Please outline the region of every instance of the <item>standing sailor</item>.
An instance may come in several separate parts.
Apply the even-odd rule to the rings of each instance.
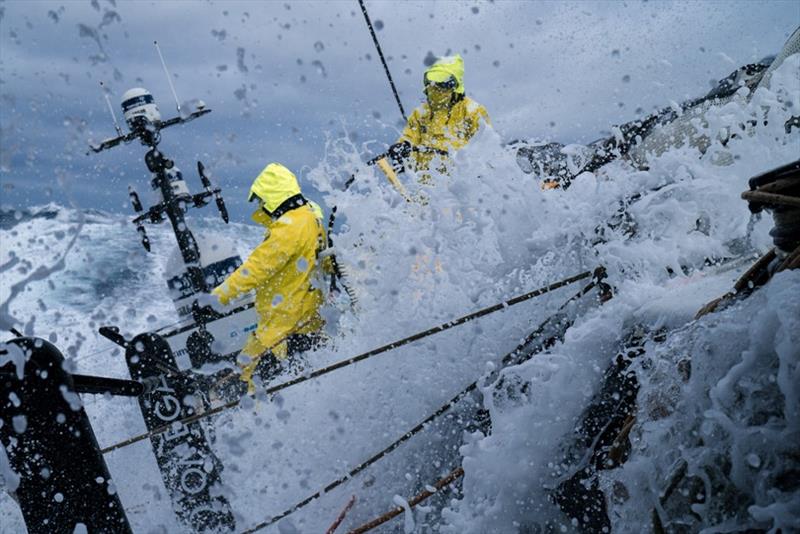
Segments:
[[[388,155],[392,168],[398,172],[406,166],[415,171],[428,171],[433,159],[438,156],[443,157],[464,147],[478,131],[482,123],[490,124],[488,114],[484,107],[465,95],[464,79],[464,64],[461,55],[456,55],[439,59],[425,71],[423,79],[426,102],[413,111],[399,140],[389,148]],[[419,178],[422,183],[430,183],[430,175],[424,172]],[[446,172],[444,163],[436,170]],[[386,172],[383,164],[381,168]]]
[[[258,200],[258,208],[252,215],[252,219],[266,228],[264,241],[258,245],[243,264],[212,292],[223,305],[250,291],[255,289],[255,305],[258,316],[258,326],[248,339],[241,352],[250,360],[244,362],[241,379],[253,387],[252,377],[257,368],[269,372],[290,355],[319,346],[324,322],[319,313],[323,298],[319,289],[314,284],[318,254],[326,245],[322,222],[302,193],[295,175],[280,163],[270,163],[259,175],[251,185],[248,201]]]

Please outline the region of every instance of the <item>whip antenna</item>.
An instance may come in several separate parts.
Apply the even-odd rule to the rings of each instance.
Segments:
[[[162,64],[169,86],[171,90],[176,103],[176,105],[179,116],[181,115],[181,108],[180,103],[173,84],[163,56],[160,49],[158,42],[154,40],[154,44],[156,48]]]
[[[360,6],[379,56],[382,63],[393,93],[399,107],[403,118],[407,123],[407,118],[397,90],[392,78],[374,29],[368,14],[363,0],[357,0]]]
[[[101,80],[100,85],[103,91],[104,97],[107,104],[108,109],[111,115],[117,134],[121,136],[123,133],[118,123],[117,119],[113,110],[113,107],[111,103],[110,98],[103,82]]]

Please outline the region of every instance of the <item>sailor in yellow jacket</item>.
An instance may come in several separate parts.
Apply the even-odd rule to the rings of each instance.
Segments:
[[[270,163],[255,180],[249,192],[249,201],[258,200],[259,206],[252,219],[266,228],[264,241],[256,247],[244,263],[211,293],[224,305],[251,290],[255,290],[255,307],[259,318],[257,328],[249,337],[241,352],[250,359],[243,365],[242,380],[252,385],[252,375],[262,358],[269,353],[280,361],[293,353],[311,349],[320,339],[319,333],[324,325],[319,310],[323,300],[320,290],[314,286],[317,269],[318,254],[326,245],[322,221],[308,200],[303,196],[295,175],[280,163]]]
[[[464,78],[464,62],[460,55],[439,59],[425,71],[423,79],[426,103],[414,110],[409,118],[400,138],[389,150],[389,160],[394,170],[402,169],[404,164],[416,171],[426,171],[435,157],[443,158],[447,155],[464,147],[477,132],[483,123],[490,124],[488,114],[484,107],[465,95]],[[430,181],[430,176],[423,172],[420,176],[420,181],[426,183]],[[439,172],[447,171],[440,167]]]

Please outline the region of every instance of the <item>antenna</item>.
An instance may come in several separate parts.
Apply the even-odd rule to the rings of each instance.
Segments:
[[[171,77],[168,70],[163,56],[160,49],[158,42],[154,41],[155,46],[159,56],[169,85],[175,100],[177,109],[179,116],[181,115],[181,108],[177,94],[173,85]]]
[[[103,91],[103,94],[109,111],[111,115],[117,134],[121,136],[123,133],[118,123],[117,119],[113,110],[113,107],[111,103],[110,98],[103,82],[100,80],[100,85]]]

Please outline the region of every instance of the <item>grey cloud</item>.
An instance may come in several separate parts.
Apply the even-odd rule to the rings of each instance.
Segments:
[[[47,187],[60,191],[53,168],[61,168],[78,204],[116,210],[127,202],[127,182],[146,189],[142,147],[134,144],[92,157],[83,156],[84,140],[114,135],[98,81],[106,81],[116,107],[124,90],[140,84],[153,92],[165,117],[175,112],[175,106],[152,43],[159,40],[181,100],[202,98],[214,112],[195,122],[165,131],[162,145],[193,180],[194,159],[204,159],[224,184],[234,217],[245,217],[244,189],[267,161],[278,160],[297,170],[317,164],[324,155],[325,134],[341,131],[341,121],[375,152],[396,138],[399,114],[360,12],[353,2],[303,2],[287,5],[271,2],[95,2],[6,2],[0,44],[0,91],[4,97],[0,115],[3,136],[15,139],[2,145],[0,179],[1,203],[28,204],[44,202],[37,193]],[[776,51],[799,22],[792,3],[731,2],[725,3],[544,3],[498,2],[481,4],[477,13],[465,2],[366,3],[373,20],[384,23],[378,35],[407,111],[421,102],[421,70],[434,56],[451,51],[465,55],[467,92],[488,108],[496,130],[505,138],[544,137],[570,142],[592,140],[612,124],[631,120],[637,108],[645,110],[706,91],[708,79],[724,77],[732,67],[718,55],[720,51],[740,65]],[[84,132],[63,123],[66,116],[86,120]]]

